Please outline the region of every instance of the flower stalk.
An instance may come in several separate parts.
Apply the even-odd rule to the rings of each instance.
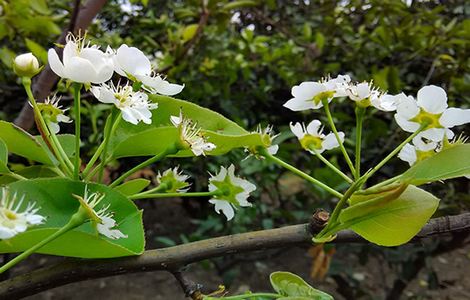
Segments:
[[[274,156],[269,153],[263,149],[259,151],[261,151],[263,156],[277,164],[283,167],[297,175],[314,184],[320,187],[331,194],[336,197],[340,198],[344,197],[342,196],[344,195],[337,191],[320,181],[314,178],[293,166]]]
[[[145,192],[128,197],[133,200],[143,199],[164,198],[185,197],[208,197],[220,195],[223,195],[224,192],[220,190],[204,192],[200,192],[178,193],[155,193],[155,189],[152,193],[147,193]]]
[[[352,173],[352,174],[356,174],[356,172],[352,162],[345,148],[339,135],[337,130],[329,108],[329,103],[327,98],[323,98],[322,101],[328,121],[333,132],[339,144],[340,148],[347,163]]]
[[[357,180],[361,175],[360,169],[361,159],[361,153],[362,131],[362,127],[365,114],[366,110],[366,108],[356,105],[355,111],[356,119],[356,133],[355,154],[355,171],[354,178]]]
[[[175,154],[179,151],[178,147],[175,146],[177,145],[172,145],[167,148],[167,149],[156,155],[150,158],[124,173],[112,183],[109,185],[112,189],[118,185],[128,177],[136,172],[141,169],[162,159],[169,155]]]
[[[35,119],[36,125],[44,140],[46,144],[50,148],[54,155],[57,159],[65,172],[70,175],[71,170],[70,165],[71,164],[66,155],[59,141],[53,139],[51,132],[48,128],[39,108],[32,92],[31,85],[31,78],[26,77],[22,77],[22,83],[27,94],[29,100],[33,108]],[[69,164],[67,164],[68,160]]]
[[[73,83],[72,89],[73,89],[74,106],[75,118],[75,154],[73,178],[78,181],[79,177],[80,165],[80,141],[81,143],[80,134],[80,116],[81,118],[80,111],[81,106],[80,103],[80,91],[83,84],[77,83]]]

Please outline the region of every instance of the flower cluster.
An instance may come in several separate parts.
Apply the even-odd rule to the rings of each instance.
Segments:
[[[353,83],[348,75],[339,75],[338,77],[325,79],[317,82],[304,82],[292,88],[293,98],[287,101],[284,106],[294,111],[300,111],[320,108],[338,97],[346,97],[353,101],[358,107],[366,108],[371,106],[379,110],[387,112],[395,112],[395,119],[398,125],[405,131],[412,133],[417,133],[412,143],[406,144],[399,154],[399,158],[406,161],[411,165],[439,151],[441,145],[446,143],[455,136],[451,128],[468,123],[470,123],[470,109],[448,108],[446,92],[441,88],[433,85],[425,86],[418,91],[416,99],[403,93],[391,95],[381,91],[369,82]],[[319,153],[338,146],[344,139],[344,133],[338,132],[339,139],[334,137],[331,133],[327,135],[322,134],[321,124],[317,119],[306,125],[299,123],[290,126],[292,131],[298,138],[303,148],[311,152]]]
[[[7,187],[1,188],[0,209],[0,240],[11,238],[18,234],[26,231],[31,226],[42,224],[45,220],[45,218],[37,213],[40,209],[33,203],[28,203],[25,209],[21,210],[24,202],[24,196],[18,200],[16,194],[11,194]]]
[[[255,190],[256,186],[248,181],[234,175],[235,168],[233,164],[226,168],[222,167],[219,173],[210,177],[209,182],[209,191],[212,192],[218,191],[219,193],[213,196],[213,198],[209,200],[210,203],[215,205],[215,211],[220,214],[222,212],[227,218],[227,220],[231,220],[234,216],[234,209],[241,207],[249,207],[253,205],[247,201],[249,194]]]
[[[99,85],[91,87],[92,94],[101,102],[113,104],[122,111],[124,120],[133,124],[143,122],[147,124],[151,123],[151,110],[156,109],[157,105],[148,100],[148,95],[138,89],[142,88],[151,94],[174,95],[180,93],[185,86],[170,83],[152,69],[150,61],[139,49],[122,44],[118,49],[114,50],[108,46],[105,52],[101,51],[97,45],[91,45],[82,37],[76,37],[69,33],[63,52],[62,62],[54,49],[49,49],[48,56],[50,67],[58,76],[78,83]],[[112,77],[114,72],[132,81],[134,85],[115,86],[112,82],[106,83]]]

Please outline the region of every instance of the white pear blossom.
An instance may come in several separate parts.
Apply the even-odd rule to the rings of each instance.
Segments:
[[[397,111],[395,115],[395,120],[402,129],[408,132],[414,132],[424,125],[427,127],[419,134],[423,137],[436,142],[442,141],[446,137],[450,139],[455,135],[449,128],[463,124],[470,123],[470,109],[448,108],[446,92],[442,88],[432,85],[421,88],[418,92],[416,100],[410,96],[402,98],[397,107]]]
[[[226,169],[223,166],[217,175],[212,175],[209,179],[209,191],[212,192],[219,190],[221,194],[214,196],[209,201],[210,203],[215,205],[215,211],[220,214],[221,212],[226,216],[227,220],[231,220],[234,216],[235,212],[234,209],[241,207],[249,207],[253,205],[247,200],[251,192],[256,191],[256,186],[248,181],[234,175],[235,168],[233,164]]]
[[[351,84],[346,88],[346,93],[349,98],[350,99],[356,102],[357,106],[366,107],[372,106],[380,110],[385,111],[392,111],[396,110],[397,97],[380,92],[378,88],[374,87],[371,82],[361,82],[363,83]]]
[[[38,73],[42,69],[40,68],[38,59],[31,53],[27,53],[19,55],[14,59],[13,65],[13,68],[15,72],[18,76],[32,77]]]
[[[208,142],[201,132],[201,128],[197,126],[197,124],[192,122],[192,120],[183,117],[181,110],[179,116],[171,116],[170,119],[173,125],[179,129],[180,139],[183,145],[187,146],[196,156],[205,155],[206,152],[214,150],[217,146],[212,143]]]
[[[66,44],[63,51],[63,57],[61,62],[55,49],[49,49],[48,54],[48,61],[51,68],[58,76],[80,83],[92,83],[99,84],[107,81],[112,77],[114,69],[112,59],[95,45],[91,45],[85,41],[84,37],[75,37],[71,34],[69,34],[66,39]]]
[[[399,151],[398,157],[402,160],[408,162],[411,167],[413,165],[417,162],[425,159],[433,155],[441,149],[442,145],[441,143],[425,139],[423,141],[423,137],[417,136],[413,139],[413,143],[408,143]]]
[[[27,204],[26,208],[24,208],[24,196],[17,200],[17,195],[10,193],[8,188],[4,187],[1,188],[0,209],[0,240],[11,238],[18,234],[26,231],[30,226],[39,225],[45,221],[45,217],[37,214],[40,208],[36,207],[35,203],[31,202]],[[21,209],[23,205],[23,210]]]
[[[83,197],[76,195],[73,196],[79,200],[81,207],[96,228],[99,234],[103,235],[111,239],[127,238],[128,236],[124,234],[118,229],[113,229],[116,225],[116,221],[112,218],[113,214],[108,211],[110,205],[105,205],[98,209],[97,210],[97,205],[103,200],[105,196],[104,194],[96,193],[89,194],[88,186],[85,186],[84,194]]]
[[[311,109],[317,109],[323,107],[322,99],[327,98],[329,102],[335,97],[342,97],[346,96],[346,91],[351,80],[348,75],[338,75],[338,77],[331,79],[327,79],[316,82],[309,81],[303,82],[299,85],[293,87],[291,92],[293,96],[293,98],[286,102],[284,106],[294,111],[301,111]]]
[[[186,181],[191,177],[188,175],[186,175],[181,172],[179,172],[178,167],[168,169],[162,173],[158,172],[156,179],[157,184],[160,186],[165,185],[165,190],[160,192],[172,193],[177,192],[183,193],[189,189],[190,184]]]
[[[168,82],[158,74],[155,73],[152,69],[150,61],[140,49],[128,46],[124,44],[118,48],[116,52],[112,51],[109,47],[108,52],[113,54],[113,59],[115,71],[120,75],[128,78],[134,81],[140,82],[143,84],[143,88],[154,94],[158,93],[159,94],[171,96],[179,93],[183,90],[184,85],[173,84]]]
[[[111,81],[111,83],[98,86],[93,86],[91,90],[93,94],[100,102],[105,103],[113,104],[122,111],[122,116],[124,120],[135,125],[141,121],[147,124],[151,124],[152,120],[151,119],[152,115],[151,110],[158,108],[158,103],[153,103],[148,99],[148,95],[142,92],[134,92],[132,87],[128,85],[119,85],[115,86]]]
[[[303,148],[313,154],[320,154],[326,150],[330,150],[339,146],[338,141],[333,133],[323,134],[323,130],[321,122],[318,120],[312,120],[306,127],[304,123],[298,123],[293,124],[291,121],[290,126],[291,130],[296,136],[299,140]],[[344,132],[338,132],[341,142],[345,141],[344,140]]]
[[[269,154],[274,155],[278,152],[279,148],[279,145],[275,144],[273,144],[273,140],[280,134],[274,134],[273,127],[272,125],[268,125],[266,128],[262,128],[260,124],[257,129],[254,133],[256,133],[260,134],[262,138],[264,143],[267,147],[266,150],[267,150]]]
[[[65,123],[69,123],[73,121],[69,117],[64,114],[69,109],[62,109],[62,106],[59,105],[60,97],[56,97],[56,94],[51,97],[46,98],[44,103],[37,103],[38,107],[46,122],[50,130],[56,135],[60,130],[59,122]]]

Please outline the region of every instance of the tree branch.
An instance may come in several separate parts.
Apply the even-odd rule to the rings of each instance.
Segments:
[[[261,250],[311,244],[312,233],[319,232],[320,227],[310,222],[310,224],[293,225],[275,229],[258,231],[214,238],[166,248],[145,251],[142,255],[138,256],[112,259],[85,260],[81,259],[67,259],[63,262],[49,267],[45,267],[13,278],[0,283],[0,299],[17,299],[70,283],[89,279],[106,277],[128,273],[147,272],[160,270],[173,271],[192,263],[226,255]],[[412,241],[414,241],[438,235],[462,231],[470,231],[470,212],[455,216],[448,216],[430,220]],[[367,242],[352,231],[346,230],[339,232],[333,243],[360,243]]]
[[[80,1],[75,0],[75,6],[72,12],[69,26],[65,29],[60,37],[56,42],[58,44],[64,44],[66,36],[71,30],[75,33],[86,30],[94,18],[105,4],[108,0],[89,0],[82,6],[79,5]],[[45,98],[49,95],[52,89],[58,81],[57,75],[50,69],[49,65],[46,65],[44,69],[35,79],[33,83],[33,92],[35,97],[38,102],[43,102]],[[17,118],[15,119],[14,123],[18,126],[26,130],[30,130],[34,123],[33,112],[31,107],[28,102],[26,102]],[[57,47],[56,46],[56,51],[60,52],[63,50]]]

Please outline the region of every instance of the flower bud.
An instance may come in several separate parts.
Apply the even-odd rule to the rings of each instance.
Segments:
[[[39,62],[37,58],[31,53],[26,53],[18,56],[14,59],[13,67],[16,74],[21,77],[28,77],[30,78],[36,75],[41,69],[39,66]]]

